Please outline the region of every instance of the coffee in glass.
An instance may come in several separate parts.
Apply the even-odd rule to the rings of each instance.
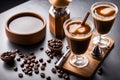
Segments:
[[[79,68],[83,68],[83,67],[87,66],[88,62],[88,60],[86,56],[82,55],[83,54],[84,54],[87,49],[89,45],[89,41],[90,42],[93,30],[93,25],[92,23],[88,21],[83,25],[81,25],[83,20],[82,18],[76,17],[77,18],[72,18],[67,20],[64,24],[64,31],[68,42],[68,46],[69,45],[71,50],[74,55],[72,56],[70,60],[70,64],[74,66]]]
[[[97,30],[97,32],[101,35],[99,36],[98,36],[93,39],[93,43],[96,44],[97,44],[102,48],[109,47],[110,43],[110,42],[107,38],[106,36],[105,38],[105,34],[107,34],[110,30],[113,24],[115,19],[118,12],[118,9],[116,5],[110,2],[97,2],[93,4],[91,8],[91,10],[95,26]]]

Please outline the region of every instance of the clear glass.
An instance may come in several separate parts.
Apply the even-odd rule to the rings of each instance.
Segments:
[[[115,19],[118,12],[118,7],[114,4],[110,2],[98,2],[94,3],[91,7],[91,9],[92,15],[96,29],[99,35],[100,36],[98,36],[94,38],[93,39],[93,43],[96,45],[98,45],[102,48],[109,48],[110,42],[108,38],[107,39],[106,35],[110,30],[113,24]],[[114,13],[112,16],[112,12],[114,11]],[[101,11],[100,9],[101,6]]]
[[[71,53],[73,53],[73,55],[70,60],[70,64],[75,67],[80,68],[82,68],[88,65],[88,61],[89,63],[88,59],[84,54],[86,51],[89,45],[89,43],[91,39],[93,31],[94,28],[92,23],[91,22],[87,20],[86,24],[88,25],[90,29],[89,32],[84,33],[82,32],[82,33],[75,35],[77,34],[74,35],[70,33],[68,29],[69,27],[69,25],[75,24],[73,28],[74,29],[76,28],[74,27],[79,27],[81,22],[83,21],[83,18],[78,17],[74,17],[74,18],[69,19],[66,21],[65,22],[63,28],[64,26],[64,30],[69,47],[70,45]],[[83,30],[84,32],[84,29],[87,30],[87,28],[86,27],[82,27],[84,28]],[[81,30],[83,29],[82,28],[80,28]]]

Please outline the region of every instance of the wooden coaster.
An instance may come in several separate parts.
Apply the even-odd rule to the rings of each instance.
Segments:
[[[109,39],[111,43],[109,49],[103,49],[104,54],[103,54],[102,58],[98,60],[98,59],[93,58],[91,54],[92,51],[94,46],[92,42],[94,36],[95,38],[96,34],[94,33],[91,40],[90,44],[87,51],[82,55],[84,55],[88,58],[89,62],[89,63],[86,67],[82,68],[77,68],[72,66],[69,62],[70,59],[73,54],[71,53],[67,60],[66,61],[63,65],[63,69],[64,69],[78,76],[80,76],[86,78],[90,78],[94,73],[105,58],[109,53],[112,48],[114,44],[114,40],[112,38],[108,37],[108,39]]]

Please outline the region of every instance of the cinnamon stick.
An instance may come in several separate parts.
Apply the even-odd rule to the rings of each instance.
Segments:
[[[89,13],[88,11],[82,23],[81,24],[81,25],[85,25],[85,21],[86,22],[89,15],[90,15],[90,11]]]

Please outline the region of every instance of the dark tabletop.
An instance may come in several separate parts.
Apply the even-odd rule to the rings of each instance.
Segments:
[[[8,51],[13,50],[17,48],[21,50],[24,54],[25,53],[32,51],[36,53],[34,54],[38,57],[36,58],[43,57],[46,61],[48,57],[45,53],[45,50],[47,50],[47,41],[53,38],[54,38],[50,32],[49,29],[49,24],[48,13],[50,6],[48,0],[30,0],[30,1],[23,3],[15,7],[8,10],[7,10],[8,8],[4,7],[3,7],[4,9],[2,10],[1,11],[5,10],[5,8],[6,8],[7,11],[0,13],[0,54],[6,51]],[[8,18],[12,15],[20,12],[24,12],[26,11],[30,11],[35,12],[44,16],[47,21],[47,32],[45,40],[41,43],[31,46],[21,46],[11,43],[7,38],[4,29],[5,23]],[[113,49],[112,49],[110,53],[103,62],[100,67],[104,70],[104,71],[103,75],[98,75],[97,72],[93,75],[92,80],[120,80],[120,44],[120,22],[119,24],[120,17],[120,13],[118,13],[118,15],[112,28],[108,35],[114,39],[115,40],[115,44]],[[0,80],[42,80],[42,78],[38,75],[33,75],[32,77],[24,75],[24,76],[22,79],[18,78],[18,73],[22,71],[21,70],[19,67],[20,62],[19,64],[17,61],[15,64],[18,66],[19,70],[18,72],[14,72],[12,67],[7,65],[1,60],[0,61]],[[69,6],[69,8],[71,12],[71,17],[75,17],[80,16],[80,17],[84,16],[87,11],[90,11],[90,7],[93,3],[97,1],[98,0],[73,0],[73,1]],[[46,73],[46,75],[49,75],[53,78],[50,80],[63,80],[59,78],[58,77],[58,76],[52,73],[50,70],[54,65],[54,63],[56,60],[56,58],[54,58],[50,64],[46,64],[48,65],[45,71],[42,71]],[[85,80],[79,77],[73,76],[75,75],[70,75],[70,79],[73,80]],[[118,0],[105,0],[115,3],[120,9],[120,1]],[[44,47],[44,50],[42,51],[40,51],[40,47]],[[63,52],[63,54],[66,50],[65,46],[64,45]],[[63,39],[64,44],[66,45],[66,41],[67,40]],[[10,4],[4,1],[3,5],[4,4],[6,6],[5,3]],[[89,18],[90,19],[92,20],[91,14]],[[16,4],[20,3],[18,2],[16,1]]]

